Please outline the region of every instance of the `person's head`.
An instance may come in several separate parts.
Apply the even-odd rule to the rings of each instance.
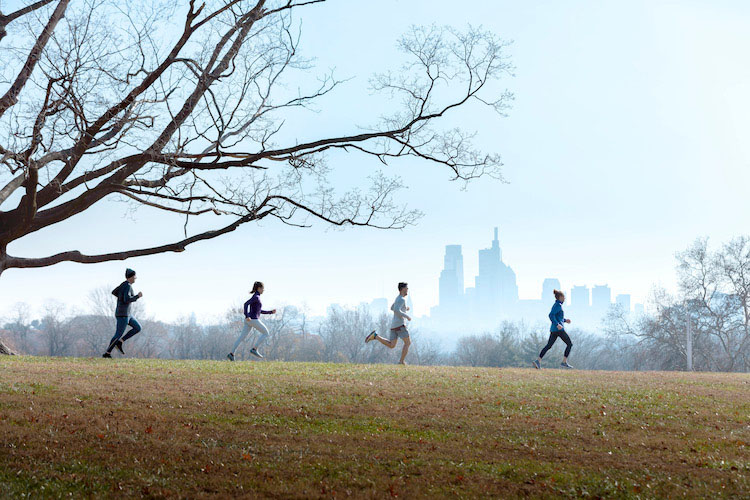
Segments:
[[[406,296],[408,293],[408,284],[405,282],[400,282],[398,285],[398,289],[401,296]]]
[[[131,284],[135,283],[136,277],[136,273],[133,269],[127,268],[125,272],[125,276],[127,281]]]
[[[562,304],[565,300],[565,296],[563,292],[556,289],[553,292],[556,300],[560,301]]]
[[[255,281],[253,285],[252,292],[250,293],[255,293],[262,294],[264,290],[264,284],[259,281]]]

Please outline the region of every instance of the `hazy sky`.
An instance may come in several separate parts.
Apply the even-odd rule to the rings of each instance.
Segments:
[[[40,270],[9,270],[0,277],[0,316],[16,301],[25,301],[41,312],[45,301],[52,298],[84,309],[90,289],[120,283],[126,265],[137,270],[147,312],[164,320],[194,311],[205,321],[244,299],[253,280],[266,281],[265,305],[296,304],[321,314],[329,303],[354,304],[382,296],[393,297],[398,280],[409,281],[417,316],[436,304],[445,244],[463,244],[466,286],[472,286],[477,269],[477,249],[489,247],[494,225],[499,227],[504,260],[517,274],[521,298],[539,298],[543,278],[558,277],[567,291],[572,285],[610,284],[614,294],[631,292],[634,303],[643,301],[654,284],[674,287],[674,254],[702,235],[717,243],[750,231],[750,29],[750,3],[743,1],[471,1],[423,0],[335,1],[298,11],[303,27],[302,50],[317,59],[319,71],[310,73],[310,81],[332,66],[339,77],[354,77],[342,90],[320,102],[321,113],[290,123],[285,133],[302,141],[374,122],[380,111],[358,103],[373,72],[397,67],[396,39],[412,24],[481,25],[514,42],[511,51],[517,75],[505,83],[517,96],[507,119],[478,109],[461,114],[455,124],[479,131],[478,143],[504,156],[506,184],[485,178],[471,183],[466,191],[448,180],[448,172],[412,160],[394,163],[386,172],[400,174],[409,187],[399,198],[426,213],[419,225],[400,232],[365,229],[330,231],[320,224],[312,229],[294,229],[269,222],[245,226],[225,237],[189,247],[186,252],[97,265],[64,264]],[[86,252],[112,251],[170,241],[179,237],[181,223],[144,209],[126,215],[126,204],[112,201],[53,230],[39,232],[9,248],[14,255],[44,255],[74,248]],[[359,167],[370,161],[353,155],[336,155],[330,159],[343,183],[358,176]]]

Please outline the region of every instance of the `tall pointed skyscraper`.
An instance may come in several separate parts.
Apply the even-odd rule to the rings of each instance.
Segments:
[[[509,312],[518,300],[518,288],[516,282],[516,276],[512,269],[502,262],[502,251],[499,245],[497,226],[494,230],[494,237],[491,248],[479,250],[479,273],[476,279],[475,302],[482,314],[493,315]]]

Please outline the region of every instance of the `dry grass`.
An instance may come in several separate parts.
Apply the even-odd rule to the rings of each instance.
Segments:
[[[648,498],[653,497],[750,497],[750,376],[745,374],[617,373],[576,371],[344,365],[263,362],[245,363],[143,360],[64,359],[5,357],[0,362],[0,496],[149,497],[260,496],[292,498],[339,497],[480,497],[491,496]]]

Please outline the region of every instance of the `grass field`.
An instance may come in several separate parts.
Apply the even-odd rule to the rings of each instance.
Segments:
[[[618,498],[685,497],[750,498],[750,374],[625,373],[543,370],[253,362],[222,362],[5,357],[0,362],[0,497],[103,497],[146,497],[265,496],[286,498],[373,497],[611,497]]]

